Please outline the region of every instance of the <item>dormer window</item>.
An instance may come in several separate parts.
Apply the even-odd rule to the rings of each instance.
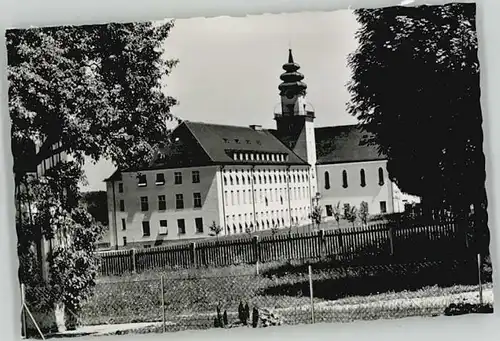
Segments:
[[[165,178],[163,173],[157,173],[156,175],[156,179],[155,184],[158,186],[164,185],[165,183]]]
[[[247,153],[245,153],[245,160],[249,160],[249,154]]]
[[[223,140],[225,143],[229,143],[229,140],[227,138],[223,138]]]
[[[238,139],[233,140],[235,141],[235,143],[239,144],[240,142],[240,140]]]
[[[139,174],[138,177],[138,187],[146,187],[147,185],[147,179],[145,174]]]
[[[237,160],[237,153],[233,153],[233,159],[236,160]]]
[[[252,152],[250,155],[250,160],[254,161],[252,160],[254,160],[254,155]]]
[[[270,155],[268,154],[266,154],[266,161],[269,161],[270,159]]]

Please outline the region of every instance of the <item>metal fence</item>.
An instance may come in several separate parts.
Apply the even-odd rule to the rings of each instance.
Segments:
[[[134,249],[104,252],[98,252],[101,260],[100,274],[104,276],[111,275],[119,275],[130,272],[142,272],[154,269],[210,267],[220,267],[238,264],[252,264],[286,260],[297,260],[333,258],[339,261],[348,262],[361,257],[380,258],[386,257],[422,259],[428,257],[440,257],[449,251],[460,253],[466,247],[465,234],[461,234],[456,222],[442,222],[434,224],[416,225],[396,227],[390,224],[377,224],[362,228],[339,229],[306,233],[257,237],[244,237],[240,239],[222,240],[215,240],[144,249]]]
[[[76,324],[82,326],[147,323],[147,327],[140,325],[141,332],[150,331],[156,332],[246,326],[264,327],[285,324],[298,324],[320,322],[340,322],[369,319],[442,315],[458,297],[466,291],[473,291],[466,294],[477,298],[477,264],[473,259],[449,260],[412,262],[401,264],[350,266],[335,267],[329,262],[283,264],[261,269],[252,273],[235,273],[235,269],[228,272],[204,272],[194,269],[186,273],[173,272],[152,273],[146,278],[142,275],[127,276],[118,280],[114,278],[100,279],[95,287],[93,295],[77,314],[69,312],[69,317],[74,319]],[[50,298],[49,290],[46,294],[39,288],[27,288],[26,301],[32,312],[39,310]]]

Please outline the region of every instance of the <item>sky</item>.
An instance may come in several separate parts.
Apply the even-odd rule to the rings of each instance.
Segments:
[[[351,74],[347,64],[347,56],[357,48],[355,33],[359,26],[353,13],[349,10],[330,12],[310,12],[287,14],[269,14],[254,16],[178,19],[164,44],[166,58],[177,58],[179,63],[165,81],[165,93],[178,99],[180,104],[171,109],[174,115],[186,120],[244,126],[259,124],[266,128],[275,128],[273,112],[279,102],[278,86],[280,82],[279,76],[283,72],[282,65],[287,62],[289,48],[293,50],[294,59],[301,67],[300,71],[305,75],[304,81],[308,86],[307,101],[314,107],[316,114],[315,126],[324,126],[352,124],[357,121],[347,113],[346,106],[349,96],[346,86]],[[93,164],[88,162],[84,168],[89,183],[81,190],[105,190],[104,179],[114,171],[114,166],[107,160]]]

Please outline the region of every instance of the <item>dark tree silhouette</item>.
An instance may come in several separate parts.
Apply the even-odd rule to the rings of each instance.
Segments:
[[[361,27],[357,33],[360,46],[349,58],[348,62],[353,72],[353,78],[349,85],[351,96],[349,110],[374,137],[369,143],[377,143],[379,151],[387,156],[389,176],[403,192],[420,196],[424,205],[428,207],[449,209],[464,222],[473,213],[475,232],[477,247],[488,250],[489,236],[487,224],[485,180],[485,161],[482,148],[483,139],[476,29],[475,4],[456,4],[439,6],[397,7],[355,10],[356,15]]]

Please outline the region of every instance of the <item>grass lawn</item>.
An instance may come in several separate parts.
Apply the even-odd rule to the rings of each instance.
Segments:
[[[212,328],[217,306],[227,311],[229,320],[234,322],[240,301],[251,307],[274,309],[290,324],[311,322],[308,269],[307,264],[294,264],[284,263],[263,264],[257,276],[255,266],[247,265],[209,269],[191,269],[175,271],[153,272],[99,279],[93,296],[84,306],[80,314],[80,322],[85,325],[113,323],[151,322],[162,320],[161,279],[163,276],[163,285],[165,316],[169,330]],[[358,266],[338,268],[327,262],[313,264],[313,302],[319,306],[332,303],[336,306],[386,301],[401,298],[410,299],[434,296],[443,296],[475,290],[475,267],[464,261],[435,261],[400,265]],[[433,311],[414,311],[393,309],[386,311],[363,310],[345,315],[337,313],[333,316],[326,311],[318,311],[316,321],[336,321],[442,314],[446,307],[437,306]]]

